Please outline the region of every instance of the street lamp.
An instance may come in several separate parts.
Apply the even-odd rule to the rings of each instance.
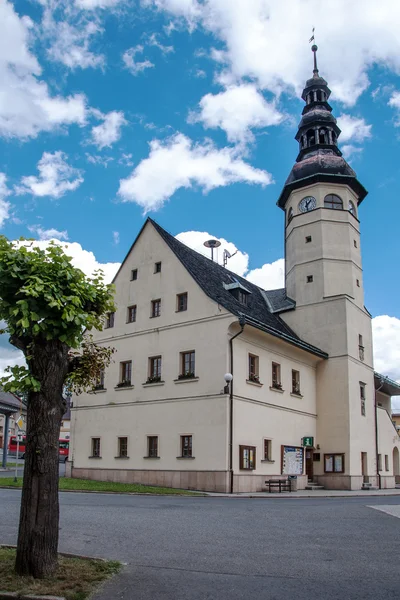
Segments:
[[[229,394],[230,392],[230,385],[233,379],[233,375],[231,373],[227,373],[224,375],[224,379],[226,383],[226,384],[224,388],[224,392],[225,394]]]

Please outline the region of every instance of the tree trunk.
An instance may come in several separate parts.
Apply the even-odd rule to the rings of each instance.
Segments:
[[[68,367],[68,347],[60,341],[35,341],[35,346],[27,352],[30,372],[41,384],[41,392],[30,392],[28,401],[25,461],[17,551],[15,568],[18,575],[31,575],[36,578],[43,578],[52,574],[57,567],[57,557],[59,526],[58,482],[59,478],[59,438],[61,422],[65,407],[62,395],[64,382]]]

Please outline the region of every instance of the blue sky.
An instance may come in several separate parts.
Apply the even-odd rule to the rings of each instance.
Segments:
[[[110,276],[126,253],[147,214],[191,246],[200,248],[206,232],[224,240],[224,247],[240,250],[229,266],[267,288],[282,285],[283,212],[274,205],[298,152],[294,137],[302,108],[301,90],[312,71],[312,56],[308,42],[313,25],[319,49],[319,68],[332,90],[331,103],[342,131],[340,147],[369,193],[360,210],[366,306],[374,316],[377,367],[400,379],[400,323],[397,231],[399,218],[400,70],[400,6],[396,0],[338,0],[331,5],[329,19],[318,0],[151,0],[0,0],[0,231],[11,239],[22,236],[37,237],[45,246],[51,237],[69,242],[77,264],[88,272],[99,262]]]

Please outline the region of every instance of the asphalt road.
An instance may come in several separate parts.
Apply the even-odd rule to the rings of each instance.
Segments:
[[[358,600],[399,599],[400,519],[381,511],[386,510],[400,517],[400,499],[395,497],[295,499],[252,499],[164,497],[61,493],[60,550],[83,554],[117,559],[128,563],[121,575],[107,584],[94,600],[265,600]],[[0,542],[16,543],[20,491],[0,490]]]
[[[0,471],[0,478],[3,477],[14,477],[15,473],[15,468],[13,467],[12,466],[11,471]],[[23,476],[24,462],[22,459],[19,459],[18,464],[17,474],[18,478]],[[64,476],[65,474],[65,463],[61,462],[59,464],[59,471],[60,477]],[[15,457],[10,457],[8,461],[8,462],[13,463],[15,463]],[[0,465],[1,467],[1,463],[0,461]]]

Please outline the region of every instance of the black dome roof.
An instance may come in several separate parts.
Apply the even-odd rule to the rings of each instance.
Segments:
[[[295,163],[285,183],[285,185],[292,183],[295,181],[317,174],[341,175],[351,177],[356,177],[356,174],[343,157],[333,153],[329,153],[324,149],[316,149],[315,151],[305,157],[300,161]]]

